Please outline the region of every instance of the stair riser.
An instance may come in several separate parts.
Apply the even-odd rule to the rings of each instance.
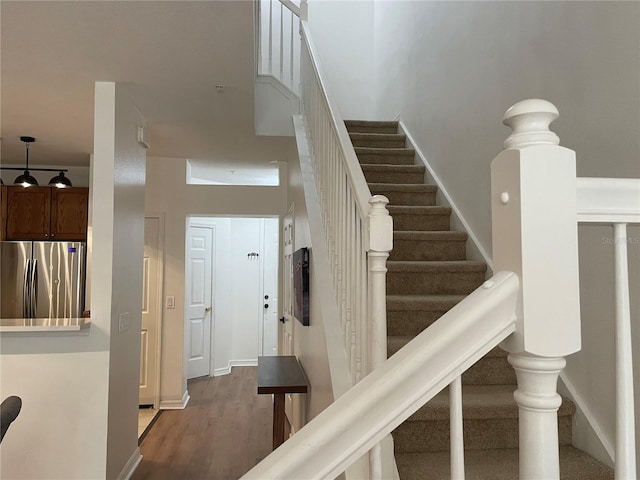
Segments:
[[[393,249],[388,260],[430,261],[449,260],[464,260],[466,257],[466,244],[464,241],[428,240],[404,240],[394,239]]]
[[[405,140],[401,138],[397,139],[391,138],[375,139],[369,138],[365,138],[361,139],[357,138],[352,140],[353,147],[380,148],[405,148]]]
[[[357,153],[357,158],[361,164],[374,164],[397,165],[414,165],[414,155],[416,154],[408,155],[386,154],[385,155],[377,154],[373,154]]]
[[[389,269],[387,276],[387,294],[392,295],[465,295],[470,293],[481,285],[484,280],[484,272],[411,272],[395,272]]]
[[[449,451],[449,420],[436,420],[434,421],[404,421],[393,433],[395,453],[428,452]],[[478,450],[517,448],[519,443],[519,430],[517,418],[494,418],[490,419],[470,419],[464,420],[464,441],[465,449]],[[570,445],[572,438],[571,416],[563,416],[558,418],[559,440],[560,445]]]
[[[449,230],[450,226],[450,214],[446,213],[442,214],[404,214],[392,213],[394,228],[395,231],[438,231]]]
[[[443,310],[439,311],[399,311],[387,310],[387,333],[391,336],[416,336],[447,312]]]
[[[370,187],[372,194],[385,195],[389,200],[390,205],[405,206],[436,206],[436,196],[435,192],[407,192],[391,191],[377,190],[375,191]]]
[[[358,124],[354,124],[353,122],[346,121],[345,125],[347,128],[347,132],[352,133],[383,133],[394,134],[398,133],[398,123],[382,124],[383,125],[372,123],[362,122],[358,122]]]
[[[424,183],[424,172],[403,172],[381,171],[367,171],[363,169],[365,178],[368,183],[388,183],[411,184]]]

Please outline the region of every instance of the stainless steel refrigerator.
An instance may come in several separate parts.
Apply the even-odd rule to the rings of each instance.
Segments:
[[[0,241],[0,318],[81,318],[84,306],[85,274],[85,243],[77,242]]]

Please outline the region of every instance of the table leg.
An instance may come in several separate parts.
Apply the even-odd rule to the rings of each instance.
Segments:
[[[285,401],[283,392],[274,394],[273,413],[273,451],[284,442],[285,413]]]

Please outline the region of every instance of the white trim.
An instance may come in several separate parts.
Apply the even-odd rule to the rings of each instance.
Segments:
[[[142,455],[141,455],[139,447],[137,447],[117,477],[117,480],[129,480],[135,471],[142,460]]]
[[[493,271],[493,260],[489,254],[482,245],[444,185],[441,180],[420,149],[402,120],[399,120],[399,131],[406,136],[407,141],[416,152],[416,156],[420,161],[426,167],[428,179],[438,186],[438,203],[443,206],[450,207],[452,211],[451,219],[451,223],[452,230],[461,230],[467,233],[468,237],[467,246],[469,259],[482,261],[486,263],[489,269],[486,276],[491,276]]]
[[[160,402],[160,410],[178,410],[185,409],[188,404],[190,397],[188,390],[185,390],[182,399],[177,401],[175,400],[164,400]]]
[[[164,262],[165,224],[165,213],[145,213],[145,218],[158,218],[158,247],[157,286],[158,312],[156,328],[157,335],[156,342],[156,381],[154,395],[154,401],[153,405],[155,409],[159,409],[160,399],[161,365],[162,337],[162,327],[164,319]]]
[[[606,458],[599,458],[599,460],[613,468],[614,463],[615,450],[612,440],[605,434],[604,430],[583,398],[578,392],[575,386],[567,376],[566,371],[560,372],[560,378],[562,385],[566,388],[566,392],[576,406],[577,409],[581,412],[588,424],[592,440],[599,442],[602,447],[608,456],[608,462]],[[589,453],[593,456],[593,451]]]
[[[218,368],[214,370],[213,376],[217,376],[226,375],[231,373],[233,367],[256,367],[258,364],[257,359],[245,359],[243,360],[230,360],[227,366]]]

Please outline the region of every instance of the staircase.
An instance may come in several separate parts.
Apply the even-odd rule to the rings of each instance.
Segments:
[[[466,233],[450,231],[450,208],[436,205],[437,186],[424,183],[425,166],[415,164],[415,150],[406,147],[406,137],[398,133],[398,122],[345,121],[346,126],[372,194],[386,195],[390,202],[388,208],[394,220],[394,247],[387,264],[388,357],[392,355],[467,295],[483,283],[487,268],[486,264],[466,259]],[[505,352],[497,347],[462,375],[466,476],[470,480],[510,480],[518,478],[518,410],[512,395],[516,387],[515,373],[507,361]],[[432,480],[449,479],[449,411],[447,391],[438,395],[394,431],[395,456],[401,480],[427,479]],[[564,399],[558,417],[561,463],[561,478],[568,480],[602,480],[615,478],[612,470],[584,453],[572,447],[572,416],[576,408],[571,401]]]

